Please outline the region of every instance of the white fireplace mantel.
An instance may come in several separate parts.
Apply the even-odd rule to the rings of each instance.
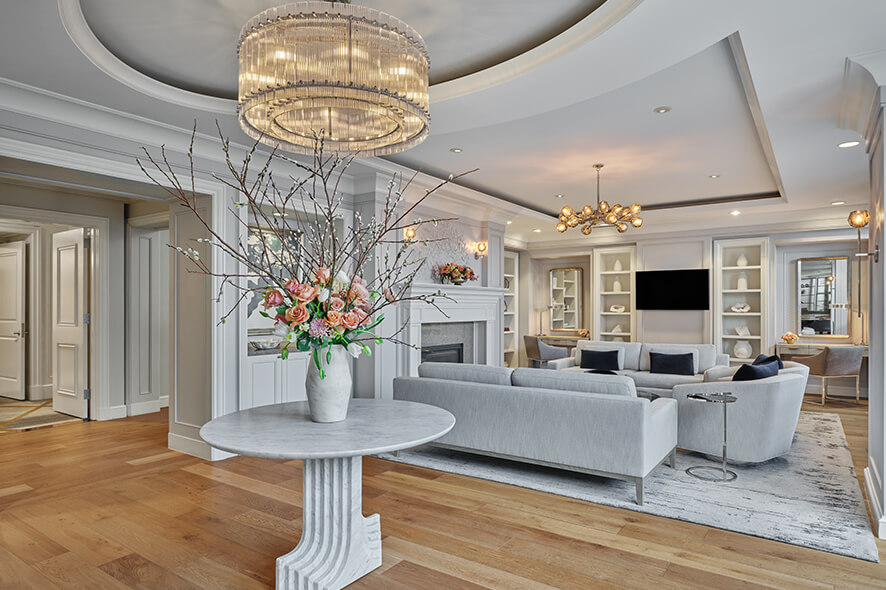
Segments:
[[[398,306],[400,325],[405,324],[404,338],[408,343],[417,347],[421,345],[421,325],[429,323],[481,322],[486,324],[485,358],[490,365],[501,366],[503,362],[503,288],[479,287],[469,285],[413,284],[410,290],[410,296],[442,294],[446,297],[437,297],[433,305],[420,301],[414,301]],[[421,360],[421,353],[419,349],[410,347],[401,347],[402,354],[398,360],[398,374],[415,376]]]

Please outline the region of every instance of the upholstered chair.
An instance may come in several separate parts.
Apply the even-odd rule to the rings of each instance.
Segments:
[[[807,356],[793,356],[792,361],[808,366],[810,376],[820,378],[822,382],[822,389],[821,406],[826,402],[828,380],[834,378],[845,378],[854,377],[856,388],[856,402],[859,403],[860,373],[863,357],[864,347],[858,346],[839,346],[837,347],[825,347],[823,351],[815,355]]]
[[[524,344],[527,352],[527,356],[531,366],[542,368],[546,368],[547,361],[559,359],[569,356],[569,350],[565,348],[549,345],[543,342],[539,337],[526,335],[524,338]]]

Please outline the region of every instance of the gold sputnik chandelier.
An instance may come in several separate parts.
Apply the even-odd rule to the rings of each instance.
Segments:
[[[315,136],[323,135],[325,152],[340,154],[358,152],[358,156],[375,156],[399,152],[418,145],[428,136],[429,124],[428,70],[429,59],[424,40],[412,27],[395,17],[368,7],[351,5],[348,0],[330,0],[293,3],[265,10],[248,21],[242,29],[239,44],[239,88],[238,113],[241,126],[248,135],[264,143],[297,153],[313,154]]]
[[[641,227],[643,221],[639,214],[641,210],[641,205],[635,203],[627,207],[617,204],[610,206],[608,202],[600,200],[600,172],[604,165],[601,162],[593,165],[597,174],[597,197],[596,208],[586,205],[580,210],[574,210],[568,206],[563,207],[559,216],[559,222],[556,227],[557,231],[561,233],[565,232],[570,228],[581,226],[581,230],[584,235],[589,235],[595,226],[614,226],[619,233],[623,233],[631,226],[637,228]]]

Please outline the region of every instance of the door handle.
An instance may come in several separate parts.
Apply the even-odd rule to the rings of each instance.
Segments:
[[[27,334],[24,323],[23,324],[22,322],[20,331],[18,331],[12,332],[12,334],[18,337],[22,337],[26,335]]]

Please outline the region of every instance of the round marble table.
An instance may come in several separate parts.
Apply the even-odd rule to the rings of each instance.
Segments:
[[[283,459],[303,459],[303,526],[301,539],[293,551],[277,559],[276,589],[320,588],[325,589],[340,589],[381,565],[380,515],[362,516],[362,456],[405,449],[431,441],[449,432],[455,424],[455,418],[445,409],[409,401],[354,399],[350,403],[347,420],[338,423],[320,424],[311,421],[307,402],[296,402],[258,407],[222,416],[201,427],[200,436],[213,447],[241,455]]]

